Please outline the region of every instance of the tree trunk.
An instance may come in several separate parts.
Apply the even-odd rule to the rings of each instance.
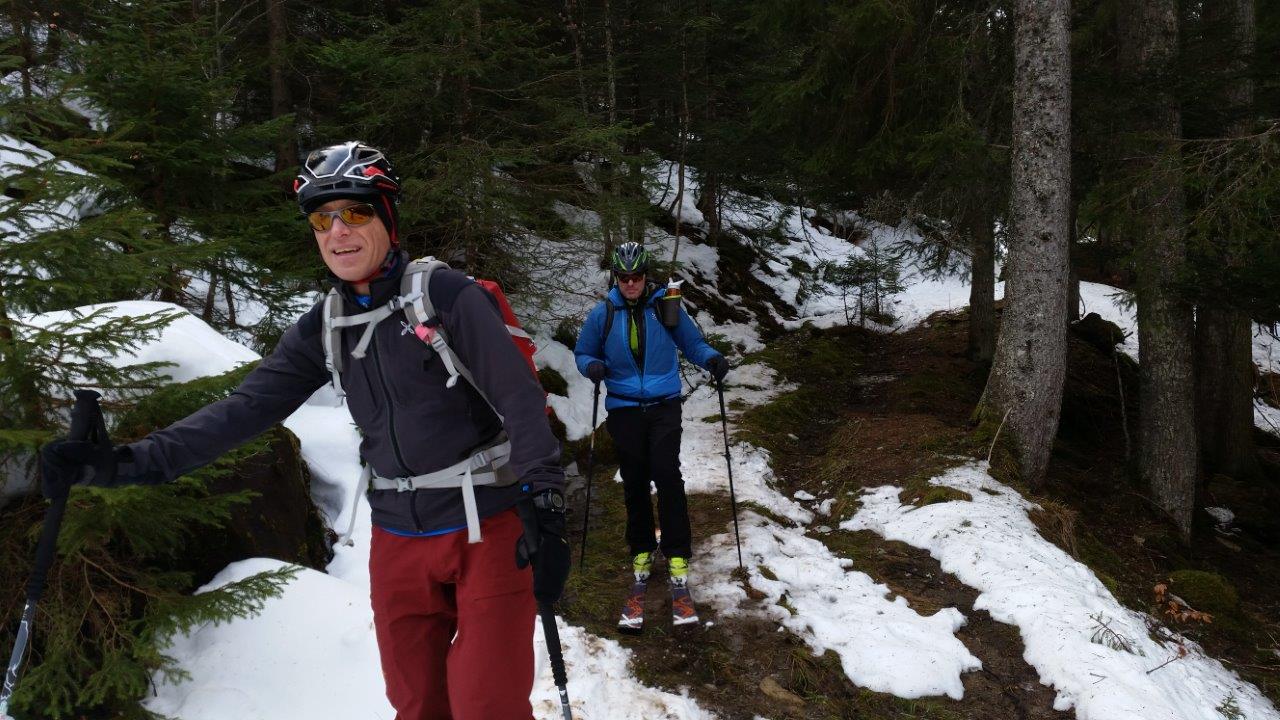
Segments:
[[[984,205],[970,213],[967,231],[971,245],[971,282],[969,306],[970,310],[968,337],[968,355],[972,360],[988,364],[994,356],[996,339],[995,304],[994,296],[995,272],[994,222],[989,208]]]
[[[1015,95],[1014,99],[1011,222],[1004,311],[992,369],[980,408],[980,417],[1005,424],[1022,476],[1034,489],[1042,486],[1059,420],[1065,367],[1070,181],[1070,98],[1069,0],[1017,0],[1015,14]]]
[[[1080,320],[1080,279],[1075,259],[1079,240],[1078,223],[1078,203],[1073,199],[1071,203],[1071,212],[1069,224],[1068,255],[1069,274],[1068,279],[1068,307],[1067,318],[1069,324]]]
[[[1177,283],[1186,261],[1185,212],[1179,151],[1173,143],[1181,135],[1180,111],[1166,76],[1175,62],[1179,39],[1177,0],[1125,0],[1120,10],[1119,58],[1122,69],[1130,74],[1135,86],[1144,87],[1145,102],[1133,115],[1134,146],[1125,152],[1133,179],[1133,218],[1136,228],[1137,314],[1140,349],[1139,430],[1139,468],[1154,502],[1174,520],[1184,541],[1189,541],[1198,472],[1198,449],[1194,400],[1192,311],[1177,290]]]
[[[617,82],[611,4],[610,0],[604,0],[604,27],[606,62],[608,120],[610,127],[617,124]]]
[[[1196,320],[1196,362],[1198,414],[1202,456],[1207,473],[1219,473],[1238,478],[1256,475],[1258,467],[1253,431],[1254,368],[1251,337],[1252,323],[1248,316],[1233,307],[1207,303],[1198,309]],[[1224,79],[1223,100],[1230,120],[1224,130],[1228,136],[1241,136],[1249,131],[1248,118],[1254,104],[1253,83],[1247,71],[1256,40],[1256,17],[1254,0],[1223,0],[1206,5],[1204,20],[1207,24],[1220,25],[1228,31],[1230,49],[1222,73]],[[1247,260],[1224,244],[1224,249],[1217,254],[1224,267],[1238,267]]]
[[[698,200],[696,204],[697,209],[702,213],[708,225],[708,240],[713,243],[722,230],[722,225],[720,213],[719,190],[719,182],[718,173],[712,171],[701,174]]]
[[[1228,475],[1235,478],[1252,477],[1258,470],[1255,445],[1253,439],[1253,396],[1255,368],[1252,359],[1252,323],[1249,317],[1234,309],[1217,306],[1203,306],[1198,309],[1196,324],[1196,353],[1198,412],[1201,447],[1206,471]]]
[[[30,29],[30,13],[28,8],[24,8],[19,4],[15,4],[10,7],[11,28],[14,36],[18,41],[18,54],[22,61],[19,66],[20,85],[22,89],[22,97],[24,101],[29,101],[33,95],[32,70],[35,64],[34,51]]]
[[[263,0],[267,4],[269,69],[271,82],[271,114],[273,119],[292,113],[293,107],[285,72],[287,61],[285,50],[288,33],[285,9],[285,0]],[[275,161],[275,172],[279,173],[299,166],[299,159],[295,139],[295,134],[292,125],[283,134],[276,146]],[[292,182],[291,177],[287,182]]]
[[[671,260],[673,273],[676,267],[683,226],[683,210],[685,189],[687,142],[689,121],[687,48],[685,43],[686,33],[682,28],[680,35],[681,59],[681,105],[679,121],[679,157],[677,197],[674,205],[675,213],[675,242]],[[683,2],[680,9],[683,16]]]
[[[580,109],[584,116],[588,113],[588,99],[585,82],[584,61],[580,28],[578,22],[575,0],[565,0],[565,13],[564,22],[572,41],[573,51],[579,96]]]

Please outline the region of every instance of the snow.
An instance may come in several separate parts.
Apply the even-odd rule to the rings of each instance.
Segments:
[[[592,415],[591,402],[594,391],[594,384],[578,371],[572,349],[544,335],[534,335],[538,349],[534,356],[535,363],[540,369],[545,368],[554,370],[563,377],[568,386],[568,396],[549,394],[548,401],[556,416],[565,426],[567,439],[571,441],[586,437],[592,429],[591,420]],[[605,418],[604,403],[605,394],[602,389],[596,414],[597,424]]]
[[[1025,646],[1024,659],[1038,671],[1042,682],[1056,689],[1055,710],[1074,709],[1078,720],[1222,720],[1218,708],[1231,698],[1249,720],[1280,718],[1274,706],[1253,686],[1241,680],[1189,640],[1183,640],[1188,655],[1156,670],[1178,652],[1174,644],[1153,639],[1149,616],[1125,608],[1110,593],[1092,571],[1040,536],[1027,514],[1034,506],[1012,489],[992,479],[984,462],[959,466],[929,481],[969,493],[971,501],[960,500],[917,507],[898,502],[899,488],[888,486],[865,491],[862,508],[840,527],[851,530],[867,530],[926,550],[941,563],[942,569],[981,592],[973,607],[988,611],[995,620],[1017,626]],[[1103,621],[1131,648],[1132,652],[1091,641]]]
[[[853,569],[853,561],[835,556],[822,542],[805,536],[802,530],[784,527],[749,510],[740,519],[743,558],[751,586],[766,596],[758,603],[748,598],[741,585],[729,576],[737,567],[733,532],[718,534],[698,546],[697,600],[716,606],[722,615],[754,614],[775,621],[806,642],[817,656],[833,649],[840,656],[843,671],[858,686],[907,698],[944,695],[959,700],[964,694],[961,673],[981,669],[981,663],[953,634],[967,622],[956,608],[945,608],[928,617],[918,614],[903,597],[892,598],[888,587]]]
[[[689,225],[701,226],[706,224],[705,216],[696,208],[699,185],[695,176],[697,171],[687,165],[684,169],[684,192],[682,197],[679,191],[680,168],[677,162],[659,161],[649,171],[649,181],[647,185],[651,203],[663,206],[671,217]]]
[[[825,226],[816,222],[819,213],[815,208],[786,206],[775,202],[763,202],[731,193],[723,216],[728,224],[760,234],[777,227],[789,241],[781,244],[757,249],[763,259],[754,263],[753,273],[756,278],[773,287],[789,308],[774,308],[776,317],[786,329],[796,329],[806,324],[824,328],[847,324],[845,301],[837,290],[814,285],[811,281],[814,269],[825,263],[841,263],[850,258],[865,255],[872,246],[888,254],[906,253],[901,270],[901,279],[905,289],[883,301],[895,320],[888,326],[867,322],[871,327],[887,331],[915,327],[935,312],[957,310],[967,306],[969,297],[969,270],[966,259],[959,258],[937,270],[925,268],[907,252],[923,242],[919,232],[908,224],[892,227],[865,219],[852,212],[836,213],[842,225],[860,229],[866,238],[858,245],[834,234]],[[1003,296],[1003,283],[997,283],[995,291],[996,300]]]
[[[719,417],[720,408],[718,394],[712,384],[707,383],[699,386],[687,396],[683,409],[684,422],[680,456],[681,469],[687,493],[729,494],[729,479],[727,465],[723,460],[725,447],[723,431]],[[767,451],[745,442],[731,442],[734,488],[739,502],[753,502],[771,512],[796,522],[806,523],[812,520],[813,513],[771,487],[774,476]],[[726,378],[725,399],[726,409],[735,399],[749,406],[761,404],[790,387],[779,382],[773,370],[761,364],[749,364],[733,368]]]
[[[795,502],[818,499],[802,489],[789,498],[776,489],[768,452],[743,441],[732,444],[734,489],[739,503],[752,503],[799,525],[787,527],[751,511],[743,511],[739,524],[743,540],[742,553],[752,586],[766,595],[762,602],[750,601],[731,573],[736,569],[737,551],[733,532],[724,532],[697,544],[694,568],[698,602],[713,604],[722,615],[750,614],[774,620],[804,640],[818,656],[830,649],[839,653],[845,674],[860,686],[909,698],[941,694],[958,699],[964,694],[960,674],[982,666],[953,635],[966,620],[952,607],[928,617],[919,616],[903,598],[890,599],[888,588],[851,568],[852,561],[834,556],[821,542],[806,537],[802,526],[813,521],[814,513]],[[681,468],[688,493],[729,493],[727,464],[715,461],[724,454],[724,430],[720,427],[718,394],[706,383],[691,393],[684,406],[684,433],[681,446]],[[726,379],[726,405],[757,406],[790,389],[767,365],[749,364],[734,368]],[[781,606],[784,595],[795,613]]]
[[[678,694],[647,687],[636,680],[629,670],[631,652],[613,640],[598,637],[558,619],[558,627],[569,681],[567,686],[574,717],[583,720],[712,720],[717,716],[702,708],[683,692]],[[535,632],[535,656],[539,662],[536,670],[537,680],[531,697],[535,718],[560,718],[559,696],[553,682],[540,626]]]
[[[1097,313],[1101,318],[1117,325],[1125,335],[1125,341],[1119,346],[1120,350],[1133,359],[1138,360],[1138,339],[1136,315],[1136,309],[1132,295],[1124,290],[1103,284],[1081,281],[1080,286],[1081,308],[1081,318],[1090,313]]]
[[[25,242],[32,234],[71,225],[79,219],[81,207],[88,203],[88,193],[80,192],[63,201],[34,203],[21,208],[16,214],[11,215],[8,206],[17,202],[6,195],[0,195],[0,209],[7,217],[0,221],[0,238],[7,238],[3,242]],[[49,163],[51,170],[62,175],[87,175],[84,170],[70,163],[54,160],[53,156],[43,149],[4,133],[0,133],[0,184],[7,186],[7,178]]]
[[[280,597],[267,602],[261,614],[219,625],[206,625],[175,639],[170,651],[192,678],[175,684],[157,683],[155,695],[146,701],[147,710],[188,720],[278,720],[287,718],[352,717],[391,720],[396,715],[385,698],[367,586],[302,568]],[[643,686],[629,673],[630,652],[614,641],[600,638],[561,621],[557,622],[569,679],[568,690],[575,717],[597,720],[629,720],[633,718],[712,720],[715,716],[703,710],[689,697]],[[537,717],[559,716],[559,696],[552,678],[541,627],[530,618],[536,661],[536,680],[531,699]],[[276,560],[252,559],[231,564],[198,593],[286,565]]]
[[[728,321],[717,324],[711,317],[709,313],[701,312],[696,309],[685,306],[694,321],[704,332],[704,336],[711,340],[717,336],[730,343],[738,354],[743,355],[757,352],[765,349],[766,345],[761,341],[757,328],[753,325]]]
[[[1276,408],[1266,404],[1260,400],[1255,400],[1254,410],[1255,426],[1277,437],[1280,437],[1280,408]]]
[[[267,602],[261,614],[218,625],[206,625],[189,634],[176,637],[169,654],[178,659],[192,679],[175,684],[157,684],[155,695],[144,703],[149,711],[186,720],[221,720],[332,717],[393,719],[396,715],[382,693],[382,678],[367,589],[309,569],[301,569],[280,597]],[[286,565],[275,560],[253,559],[234,563],[217,575],[201,592]]]
[[[161,370],[175,382],[186,382],[197,378],[225,373],[245,363],[260,360],[259,354],[226,338],[184,309],[172,304],[148,301],[127,301],[116,303],[83,306],[72,310],[51,312],[20,318],[21,323],[37,327],[47,327],[76,320],[101,310],[106,311],[92,321],[94,327],[115,318],[144,316],[162,313],[174,315],[176,319],[165,327],[157,339],[143,344],[132,351],[104,358],[116,367],[155,362],[173,363],[172,367]]]
[[[1253,338],[1253,358],[1255,363],[1262,371],[1275,374],[1280,374],[1280,340],[1263,326],[1255,323]]]
[[[1215,521],[1219,525],[1229,525],[1234,521],[1235,515],[1229,508],[1221,507],[1206,507],[1205,510]]]

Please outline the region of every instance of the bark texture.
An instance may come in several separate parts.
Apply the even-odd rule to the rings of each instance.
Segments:
[[[1060,416],[1062,390],[1065,376],[1070,184],[1070,110],[1069,0],[1017,0],[1016,11],[1011,221],[1004,311],[994,360],[980,414],[996,422],[1004,422],[1024,479],[1034,487],[1042,486]]]
[[[1132,82],[1146,88],[1141,105],[1131,115],[1133,143],[1127,154],[1134,183],[1132,215],[1135,221],[1137,314],[1140,349],[1140,381],[1139,468],[1154,502],[1174,520],[1184,540],[1189,540],[1198,473],[1198,456],[1192,352],[1193,329],[1191,309],[1179,293],[1176,285],[1186,263],[1185,210],[1180,157],[1175,142],[1181,135],[1181,113],[1169,81],[1179,44],[1178,3],[1174,0],[1125,0],[1119,11],[1119,63]]]
[[[1238,478],[1251,477],[1259,471],[1253,433],[1253,399],[1255,384],[1255,368],[1252,356],[1252,320],[1241,311],[1228,305],[1206,302],[1198,309],[1196,320],[1197,413],[1203,463],[1207,473],[1219,473]],[[1227,40],[1221,67],[1223,104],[1227,111],[1226,136],[1239,136],[1249,133],[1249,120],[1254,104],[1254,84],[1248,72],[1250,59],[1256,46],[1256,12],[1254,0],[1221,0],[1206,5],[1204,19],[1211,28],[1224,30]],[[1240,252],[1233,249],[1227,238],[1222,238],[1219,256],[1225,267],[1237,267],[1247,261]]]
[[[269,68],[271,83],[271,98],[272,118],[278,118],[293,112],[293,105],[285,71],[287,66],[286,47],[288,33],[285,0],[263,0],[267,3]],[[281,172],[299,166],[299,156],[292,126],[282,136],[276,147],[275,158],[275,172]],[[291,177],[286,183],[293,182]]]
[[[971,246],[971,262],[970,311],[968,345],[968,353],[971,359],[980,362],[990,362],[994,356],[996,340],[995,304],[994,298],[995,274],[994,222],[989,210],[984,207],[970,215],[967,231]]]
[[[1196,351],[1199,430],[1204,463],[1207,472],[1224,474],[1236,478],[1252,477],[1258,470],[1256,448],[1253,438],[1253,395],[1255,383],[1255,368],[1252,358],[1252,320],[1232,307],[1204,306],[1198,309],[1196,329]]]

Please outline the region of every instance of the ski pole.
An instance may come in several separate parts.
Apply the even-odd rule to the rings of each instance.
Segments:
[[[48,573],[55,554],[56,542],[66,507],[68,495],[54,498],[46,514],[37,547],[35,566],[26,588],[26,602],[0,694],[0,720],[9,720],[8,711],[10,700],[16,688],[22,662],[30,636],[36,608],[43,594]],[[76,400],[72,410],[69,440],[87,440],[95,429],[100,433],[100,442],[105,440],[105,429],[98,401],[99,393],[88,390],[76,390]]]
[[[554,681],[558,690],[564,720],[572,720],[567,688],[567,674],[563,658],[553,605],[553,603],[538,601],[538,611],[543,627],[548,653],[551,663]],[[529,559],[531,563],[535,562],[536,548],[540,548],[540,531],[532,502],[525,498],[516,506],[522,522],[524,534],[524,548],[530,555]]]
[[[550,603],[538,602],[539,614],[541,618],[553,674],[553,678],[559,693],[563,720],[572,720],[570,704],[567,692],[567,675],[553,607]]]
[[[600,383],[594,383],[592,417],[589,440],[586,479],[586,495],[582,533],[582,540],[580,556],[580,569],[585,567],[585,563],[591,494],[594,454],[594,441],[598,412],[598,402],[600,390]]]
[[[741,544],[736,505],[736,493],[734,487],[729,441],[727,430],[727,416],[724,396],[723,379],[716,381],[718,390],[725,447],[724,456],[726,461],[731,495],[731,504],[737,548],[739,566],[740,570],[744,570],[741,549]]]

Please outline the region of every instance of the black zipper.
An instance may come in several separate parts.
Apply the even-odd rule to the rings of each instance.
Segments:
[[[374,361],[388,414],[389,434],[394,455],[402,470],[405,477],[411,476],[411,472],[408,468],[407,463],[404,459],[398,442],[395,424],[394,404],[381,363],[376,330],[370,344]],[[417,531],[422,533],[423,529],[416,507],[416,497],[417,489],[413,489],[410,494],[409,502],[411,514]]]
[[[387,384],[383,368],[380,360],[379,345],[376,332],[370,344],[379,380],[384,396],[389,417],[390,437],[394,454],[403,472],[406,477],[412,475],[399,447],[395,425],[394,405],[390,391]]]

